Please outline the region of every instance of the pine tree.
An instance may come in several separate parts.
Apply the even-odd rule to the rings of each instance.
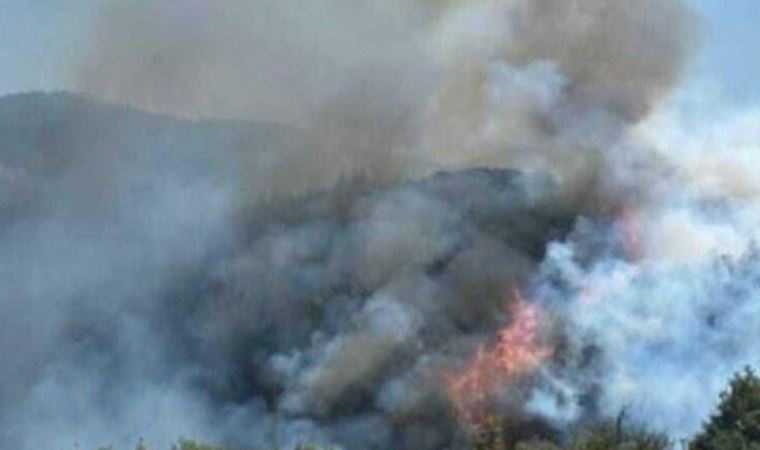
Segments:
[[[716,412],[704,426],[702,432],[698,434],[690,444],[690,450],[760,450],[760,380],[751,369],[747,368],[744,372],[736,374],[731,381],[728,388],[720,395],[720,400]]]

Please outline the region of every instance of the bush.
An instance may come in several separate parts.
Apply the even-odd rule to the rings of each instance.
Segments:
[[[610,450],[614,449],[625,450],[666,450],[672,447],[670,440],[666,435],[649,431],[639,427],[631,426],[624,426],[621,421],[614,423],[605,423],[594,427],[587,431],[578,433],[571,442],[568,450]]]
[[[474,445],[475,450],[668,450],[672,448],[672,443],[666,435],[649,431],[643,428],[624,423],[624,414],[621,414],[616,421],[605,421],[592,426],[576,430],[563,445],[544,439],[535,439],[525,440],[512,444],[496,429],[481,435]]]
[[[177,445],[174,445],[172,450],[232,450],[230,449],[226,449],[221,447],[213,446],[206,445],[197,443],[193,441],[181,439]]]
[[[530,441],[524,441],[520,442],[515,446],[515,450],[562,450],[559,446],[552,442],[544,440],[532,440]]]
[[[234,450],[226,447],[216,446],[201,444],[191,440],[180,439],[177,444],[173,445],[171,450]],[[304,444],[297,446],[297,450],[331,450],[333,449]],[[135,450],[149,450],[149,449],[145,442],[141,439],[135,448]],[[114,446],[108,446],[106,447],[99,447],[98,450],[115,450]]]
[[[744,372],[735,375],[727,388],[720,396],[720,400],[716,412],[704,426],[702,431],[693,439],[689,446],[690,450],[760,450],[760,380],[751,369],[747,368]]]

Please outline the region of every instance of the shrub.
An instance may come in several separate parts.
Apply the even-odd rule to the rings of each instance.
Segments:
[[[177,444],[172,446],[172,450],[234,450],[226,447],[203,444],[190,440],[184,439],[180,439]],[[297,450],[331,450],[333,449],[319,447],[305,444],[302,444],[297,447]],[[149,449],[145,442],[141,439],[134,450],[149,450]],[[109,446],[107,447],[99,447],[99,450],[115,450],[113,446]]]
[[[529,441],[524,441],[520,442],[515,446],[515,450],[562,450],[559,446],[552,442],[544,440],[531,440]]]
[[[562,445],[547,439],[531,439],[512,443],[496,428],[480,436],[474,444],[474,450],[668,450],[672,448],[672,444],[669,438],[664,434],[649,431],[641,427],[624,423],[624,416],[622,412],[616,421],[604,421],[585,428],[580,428],[574,431],[567,441]]]
[[[173,446],[172,450],[231,450],[216,446],[211,446],[197,443],[197,442],[189,440],[181,439],[178,444]]]
[[[571,441],[568,450],[610,450],[614,449],[625,450],[666,450],[672,447],[670,440],[666,435],[649,431],[640,427],[623,425],[621,421],[614,423],[605,423],[595,426],[588,430],[578,433]]]

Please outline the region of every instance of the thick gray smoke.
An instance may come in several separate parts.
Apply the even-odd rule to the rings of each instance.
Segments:
[[[438,175],[428,180],[383,188],[359,179],[345,181],[325,193],[267,202],[234,214],[225,183],[214,179],[223,169],[182,156],[144,154],[141,146],[170,141],[169,151],[195,152],[175,145],[211,134],[233,136],[249,129],[223,125],[194,136],[195,126],[96,105],[68,96],[5,98],[7,105],[43,104],[30,119],[19,120],[30,129],[7,134],[20,146],[51,129],[55,141],[73,133],[89,156],[62,173],[44,173],[44,164],[28,161],[27,178],[8,186],[32,199],[4,234],[3,298],[12,300],[5,304],[3,387],[2,438],[3,446],[32,449],[79,445],[89,448],[112,442],[124,448],[142,436],[164,449],[179,435],[248,446],[293,446],[301,442],[340,443],[352,448],[403,448],[436,447],[452,443],[453,417],[440,388],[440,370],[452,361],[463,358],[504,320],[504,293],[536,270],[546,242],[566,233],[572,220],[553,200],[550,179],[499,170],[478,170]],[[111,168],[131,177],[102,185],[93,196],[90,174]],[[94,146],[79,140],[103,132],[104,122],[111,122],[105,140]],[[47,144],[36,156],[45,159],[70,148]],[[228,155],[225,139],[207,138],[197,148],[215,143]],[[111,114],[111,120],[81,127],[74,124]],[[11,219],[16,211],[10,201],[1,211]],[[98,145],[113,145],[119,151],[101,154]],[[58,204],[66,198],[82,199],[82,203]],[[61,115],[44,111],[62,104]],[[56,199],[55,206],[35,203],[44,199]],[[142,133],[158,136],[132,141]]]
[[[705,133],[682,133],[663,109],[695,45],[697,25],[689,9],[678,0],[289,1],[135,1],[105,3],[76,76],[79,91],[111,101],[191,119],[176,119],[65,95],[32,95],[1,99],[0,223],[0,447],[27,450],[133,444],[140,437],[165,448],[179,435],[241,446],[294,446],[301,441],[340,445],[347,449],[438,449],[464,446],[442,380],[511,319],[506,303],[510,289],[520,286],[543,312],[542,332],[553,338],[554,358],[521,387],[516,415],[540,419],[556,429],[630,408],[636,419],[683,434],[695,431],[727,374],[744,364],[760,362],[755,342],[758,327],[756,234],[758,217],[752,138],[732,139],[752,127],[728,124]]]
[[[397,0],[385,2],[320,0],[306,3],[299,1],[194,1],[177,4],[151,0],[109,3],[94,27],[92,49],[86,54],[75,82],[83,92],[150,110],[192,117],[245,117],[293,124],[308,133],[310,145],[299,155],[274,156],[274,192],[292,192],[329,186],[344,172],[364,171],[376,179],[395,180],[427,174],[440,168],[513,167],[553,173],[570,196],[584,194],[606,168],[606,154],[627,127],[643,119],[677,81],[696,39],[694,17],[680,0],[583,0],[563,1],[485,0],[463,1]]]

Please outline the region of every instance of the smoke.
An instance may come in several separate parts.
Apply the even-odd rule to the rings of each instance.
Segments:
[[[370,1],[350,2],[249,2],[236,0],[223,2],[193,1],[174,4],[150,0],[135,0],[127,2],[113,2],[102,7],[98,20],[93,26],[92,48],[85,56],[76,81],[82,89],[110,98],[136,104],[146,109],[195,117],[214,116],[263,118],[268,121],[285,121],[302,117],[328,97],[340,92],[358,72],[386,60],[387,65],[378,69],[387,70],[413,51],[407,49],[424,30],[423,5],[401,1],[384,2],[382,6]],[[139,26],[140,32],[135,36],[135,26]]]
[[[309,145],[298,155],[274,156],[274,191],[289,193],[330,186],[341,174],[363,172],[379,180],[397,181],[443,169],[458,169],[476,166],[511,167],[553,173],[570,199],[587,195],[605,167],[606,154],[628,127],[646,117],[678,79],[696,41],[695,18],[681,1],[631,0],[614,3],[603,1],[546,1],[488,0],[447,2],[414,0],[334,2],[196,1],[170,5],[152,0],[109,3],[94,26],[92,44],[74,81],[80,91],[153,111],[192,117],[247,117],[292,124],[307,133]]]
[[[92,44],[74,71],[77,89],[91,96],[147,110],[150,114],[67,96],[37,96],[2,99],[3,132],[15,137],[0,161],[0,182],[11,194],[0,196],[0,255],[0,350],[0,403],[0,445],[23,450],[133,443],[140,437],[166,449],[179,435],[239,446],[294,446],[303,441],[353,448],[439,449],[466,446],[445,383],[446,375],[463,369],[500,331],[525,328],[509,303],[510,291],[521,288],[530,306],[530,342],[540,338],[541,357],[516,379],[488,381],[496,412],[559,430],[628,409],[634,419],[684,436],[699,427],[727,375],[747,363],[760,363],[757,342],[757,221],[753,115],[688,131],[667,103],[698,43],[698,19],[678,0],[289,1],[137,1],[105,3],[92,30]],[[485,355],[509,355],[503,344]],[[279,125],[252,125],[248,118]]]
[[[14,405],[2,417],[3,442],[23,448],[50,448],[77,443],[88,448],[111,442],[124,447],[144,436],[154,445],[167,446],[180,435],[247,446],[280,444],[290,448],[303,441],[377,447],[439,445],[452,440],[448,402],[439,390],[438,371],[457,355],[466,356],[483,333],[503,320],[502,293],[534,271],[545,241],[569,228],[569,218],[550,202],[548,180],[499,171],[473,171],[438,176],[428,181],[381,189],[360,180],[305,199],[281,200],[257,208],[237,225],[195,222],[226,216],[223,211],[204,211],[210,201],[199,196],[162,198],[142,204],[136,230],[109,229],[105,237],[69,238],[75,223],[63,217],[45,218],[33,237],[8,233],[8,241],[27,242],[41,234],[47,238],[25,250],[9,248],[17,269],[6,267],[5,293],[22,313],[9,311],[16,321],[3,329],[12,363],[4,366],[4,404]],[[112,226],[110,218],[88,217],[89,226]],[[18,354],[9,347],[26,339],[27,352]],[[42,228],[51,222],[62,228],[59,234]],[[182,209],[186,207],[193,221],[182,224]],[[29,279],[11,279],[19,267]],[[40,327],[46,333],[34,333],[26,327]],[[187,251],[192,239],[199,253]]]
[[[438,159],[453,165],[511,165],[527,169],[548,171],[557,178],[569,195],[588,195],[599,178],[609,177],[606,159],[624,157],[609,153],[629,127],[637,123],[657,105],[677,79],[695,42],[695,24],[690,12],[680,2],[642,1],[607,2],[603,1],[513,1],[509,2],[482,2],[455,8],[443,29],[447,65],[446,80],[436,99],[428,146]],[[463,36],[459,40],[448,36]]]
[[[583,219],[565,241],[552,243],[533,285],[537,296],[561,312],[569,342],[566,349],[571,356],[547,371],[547,390],[538,394],[537,410],[552,411],[558,421],[579,420],[583,400],[593,393],[600,412],[608,417],[625,408],[638,420],[683,438],[697,431],[710,412],[728,377],[746,365],[760,364],[760,356],[755,345],[758,301],[755,292],[758,263],[756,224],[757,214],[751,180],[742,174],[750,165],[747,152],[754,133],[747,126],[756,116],[752,112],[692,128],[680,128],[678,114],[672,112],[645,125],[640,135],[673,167],[658,190],[666,195],[638,206],[636,210],[604,222]],[[551,383],[557,383],[565,390],[551,395]],[[576,402],[558,402],[568,398],[568,386]],[[584,360],[583,354],[592,350],[596,357]],[[744,161],[741,170],[735,161]]]

